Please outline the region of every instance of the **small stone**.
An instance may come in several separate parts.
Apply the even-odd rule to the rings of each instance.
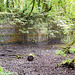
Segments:
[[[33,61],[34,57],[32,56],[28,56],[27,60],[29,61]]]

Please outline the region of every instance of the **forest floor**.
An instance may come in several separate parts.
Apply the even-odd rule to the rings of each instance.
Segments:
[[[75,75],[75,69],[68,68],[62,67],[57,67],[57,64],[62,62],[62,61],[68,57],[72,58],[74,56],[72,53],[72,55],[70,54],[65,57],[61,57],[61,56],[55,54],[56,50],[58,50],[58,47],[60,46],[50,45],[41,46],[33,45],[28,46],[26,45],[7,45],[5,46],[0,46],[0,65],[6,69],[7,70],[11,72],[15,72],[14,75]],[[34,53],[35,55],[34,60],[29,62],[30,61],[27,61],[28,54],[31,54],[29,53]],[[17,55],[24,57],[22,58],[18,58]]]

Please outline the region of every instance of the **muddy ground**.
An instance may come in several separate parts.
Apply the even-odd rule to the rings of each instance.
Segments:
[[[71,54],[67,55],[67,57],[65,57],[65,58],[55,54],[56,50],[58,50],[58,46],[50,45],[41,46],[33,45],[7,45],[3,46],[0,46],[0,65],[5,68],[5,69],[10,71],[11,72],[15,72],[14,75],[75,75],[75,69],[68,68],[62,67],[57,67],[58,62],[59,63],[68,57],[73,58],[71,57],[73,57],[73,53],[71,56]],[[28,54],[31,54],[29,53],[34,53],[35,55],[34,60],[30,62],[28,61],[27,60]],[[24,58],[18,58],[18,55],[22,57]],[[59,46],[60,48],[60,45]]]

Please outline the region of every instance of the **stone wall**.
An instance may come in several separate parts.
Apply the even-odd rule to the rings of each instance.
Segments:
[[[19,42],[17,43],[21,42],[25,43],[26,42],[33,42],[37,43],[47,41],[48,39],[47,35],[45,34],[48,32],[43,29],[38,30],[38,31],[34,29],[30,30],[29,29],[30,33],[26,34],[24,34],[20,32],[19,33],[19,29],[18,25],[14,25],[7,23],[5,24],[0,25],[0,43],[5,43],[6,44],[11,43],[15,43]]]
[[[46,42],[47,43],[48,42],[50,38],[48,37],[47,33],[48,31],[46,30],[48,30],[46,26],[48,25],[44,24],[46,23],[42,24],[41,28],[37,29],[37,27],[32,29],[29,29],[29,33],[26,33],[24,34],[20,32],[19,31],[20,28],[19,25],[10,24],[10,21],[9,23],[7,19],[6,23],[2,24],[0,24],[0,43],[6,43],[4,44],[13,43],[22,43],[20,42],[25,43],[29,42],[30,44],[30,42],[39,43]],[[4,14],[8,16],[9,14]],[[11,14],[10,14],[11,17],[13,15]],[[2,15],[3,15],[3,14],[2,13]],[[53,25],[54,25],[54,24],[53,23]],[[59,40],[59,39],[58,38],[58,40]],[[50,40],[50,41],[51,41],[52,40]]]
[[[6,24],[0,24],[0,43],[5,43],[6,44],[10,43],[21,42],[26,41],[22,38],[24,38],[24,34],[19,33],[18,30],[19,32],[19,27],[17,25],[13,25],[9,23],[4,23]]]

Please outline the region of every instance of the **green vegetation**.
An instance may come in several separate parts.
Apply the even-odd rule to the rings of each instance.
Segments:
[[[60,66],[70,68],[74,69],[75,67],[75,59],[74,58],[72,59],[66,59],[64,62],[63,60],[61,64],[58,64],[59,68]]]
[[[62,49],[61,50],[56,52],[56,54],[58,54],[64,56],[65,56],[65,52],[66,54],[70,54],[75,53],[75,48],[74,47],[70,47],[75,43],[75,39],[69,43],[66,47],[62,47]]]
[[[75,18],[75,11],[74,6],[75,8],[74,2],[75,4],[74,0],[65,0],[67,1],[61,0],[41,0],[43,1],[39,0],[28,0],[30,1],[26,0],[1,0],[0,3],[0,10],[1,8],[0,12],[5,12],[13,14],[14,13],[13,19],[16,24],[20,26],[20,30],[19,31],[26,34],[27,33],[28,35],[28,33],[33,33],[36,34],[35,31],[37,29],[41,30],[39,29],[44,28],[42,29],[47,30],[46,36],[47,34],[50,37],[56,37],[56,33],[59,37],[62,35],[64,35],[69,36],[70,32],[67,30],[69,29],[73,30],[74,25],[73,24],[72,19]],[[30,29],[34,29],[34,31],[32,32],[31,31]],[[68,39],[68,36],[67,38],[63,37],[65,38],[63,39]],[[1,15],[2,17],[3,19],[3,15]],[[7,19],[7,16],[6,17]],[[70,38],[71,40],[71,37]]]
[[[0,75],[10,75],[14,73],[12,72],[13,73],[6,71],[4,71],[2,67],[0,67]]]
[[[66,54],[74,54],[75,52],[75,48],[73,47],[69,48],[71,49],[65,50],[66,51],[60,50],[56,51],[56,54],[59,55],[64,56],[65,58]]]
[[[10,21],[8,22],[12,22],[13,20],[13,23],[19,26],[19,32],[20,32],[24,34],[33,34],[34,39],[33,42],[37,42],[36,38],[35,40],[36,34],[37,32],[38,36],[41,32],[42,34],[40,35],[44,35],[48,36],[48,39],[53,37],[57,37],[57,36],[61,38],[63,42],[64,43],[68,44],[67,46],[62,48],[59,52],[56,53],[59,54],[65,57],[67,55],[65,54],[71,53],[75,53],[75,49],[73,48],[72,47],[72,46],[75,42],[75,15],[75,0],[0,0],[0,24]],[[0,28],[4,27],[1,24]],[[20,58],[22,57],[18,56],[16,57]],[[69,63],[70,65],[70,62]]]
[[[73,47],[71,48],[70,49],[70,53],[74,54],[75,52],[75,48]]]
[[[63,56],[64,58],[66,56],[65,52],[61,51],[63,50],[59,50],[55,52],[57,53],[55,54]]]

